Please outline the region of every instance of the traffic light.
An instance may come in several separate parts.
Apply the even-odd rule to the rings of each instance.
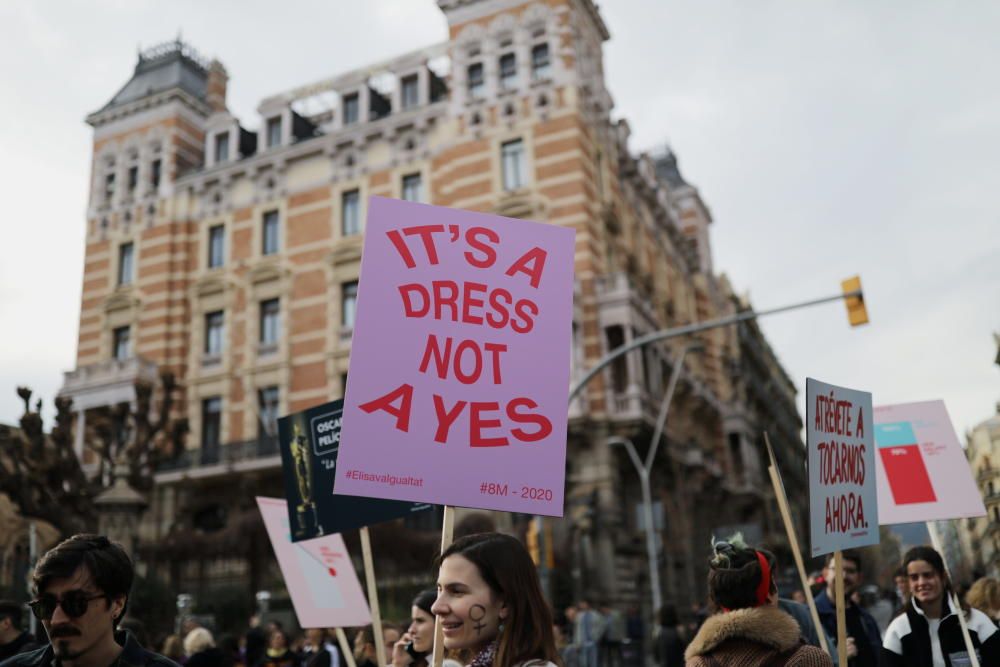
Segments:
[[[860,278],[859,276],[855,276],[842,281],[842,290],[847,310],[849,322],[852,327],[869,323],[868,315],[863,296]],[[853,292],[858,292],[858,295],[846,296]]]

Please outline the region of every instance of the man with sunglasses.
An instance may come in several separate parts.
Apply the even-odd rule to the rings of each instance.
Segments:
[[[32,581],[36,596],[28,605],[41,622],[48,636],[49,645],[35,651],[14,656],[1,663],[0,667],[178,667],[175,663],[164,657],[146,650],[126,631],[117,631],[118,623],[125,614],[134,574],[132,562],[122,548],[103,536],[80,534],[65,540],[41,557],[34,571]]]

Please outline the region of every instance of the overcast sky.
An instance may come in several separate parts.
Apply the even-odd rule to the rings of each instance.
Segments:
[[[987,2],[730,2],[607,0],[601,9],[613,37],[605,48],[606,70],[617,116],[630,121],[634,152],[671,143],[687,179],[699,188],[715,219],[712,229],[715,265],[761,309],[838,293],[840,279],[861,273],[872,324],[852,330],[839,303],[765,318],[761,326],[801,392],[806,376],[874,392],[876,404],[944,398],[959,433],[992,415],[1000,394],[992,331],[1000,331],[1000,158],[1000,4]],[[75,358],[92,133],[82,118],[105,103],[132,74],[137,49],[175,38],[178,32],[202,53],[222,59],[230,74],[229,105],[248,127],[257,127],[256,104],[270,94],[446,39],[446,23],[433,0],[311,1],[307,2],[99,0],[56,2],[9,1],[1,3],[0,181],[5,209],[0,266],[0,422],[15,423],[22,411],[14,386],[27,383],[50,403]]]

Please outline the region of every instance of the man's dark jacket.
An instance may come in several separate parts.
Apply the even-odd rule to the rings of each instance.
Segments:
[[[866,641],[871,649],[871,656],[877,665],[882,646],[881,634],[877,622],[866,610],[848,601],[847,610],[857,610],[866,638],[855,637],[855,642]],[[837,637],[837,626],[835,606],[824,588],[814,599],[821,622],[831,637]]]
[[[25,631],[12,641],[6,644],[0,645],[0,663],[13,656],[23,653],[33,651],[43,646],[35,640],[30,633]]]
[[[124,648],[115,667],[179,667],[176,663],[165,657],[145,649],[126,631],[120,630],[114,634],[116,642]],[[56,664],[54,651],[50,643],[42,648],[29,652],[16,655],[0,663],[0,667],[51,667]]]

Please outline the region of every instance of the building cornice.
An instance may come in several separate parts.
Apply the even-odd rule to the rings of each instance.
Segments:
[[[204,117],[210,116],[213,112],[210,106],[189,93],[180,88],[175,88],[148,96],[130,103],[89,114],[85,119],[88,124],[95,128],[159,106],[165,105],[173,100],[179,100],[182,104]]]

